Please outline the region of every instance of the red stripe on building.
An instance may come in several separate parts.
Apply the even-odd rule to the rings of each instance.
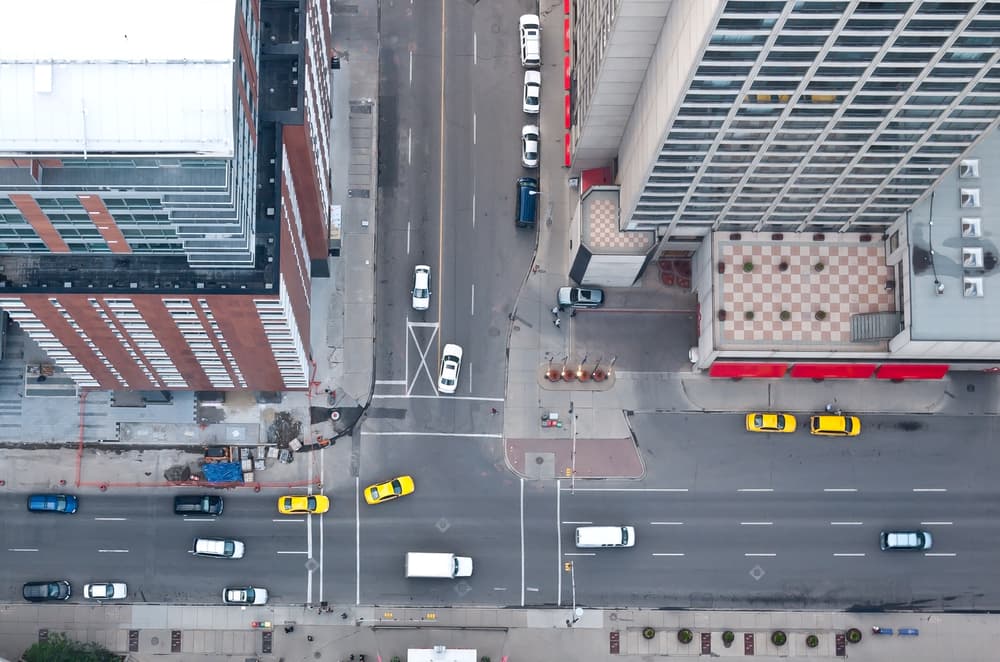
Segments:
[[[131,249],[121,231],[99,195],[82,194],[77,196],[81,205],[87,212],[89,217],[107,244],[112,253],[132,253]]]
[[[835,363],[807,363],[803,364],[796,364],[791,368],[790,376],[794,378],[801,378],[824,379],[828,378],[837,379],[866,379],[872,376],[876,368],[876,364],[860,363],[845,364]]]
[[[564,138],[564,166],[568,168],[570,167],[572,162],[571,157],[571,136],[569,132],[566,132]]]
[[[564,96],[564,116],[565,128],[568,129],[571,127],[571,101],[570,94],[567,92]]]
[[[42,240],[49,251],[53,253],[69,253],[70,249],[57,230],[31,194],[17,194],[11,193],[9,197],[25,219]],[[33,164],[38,162],[32,160]]]
[[[876,375],[877,379],[942,379],[948,371],[950,365],[944,364],[884,364],[878,367]]]
[[[785,375],[788,365],[784,363],[727,362],[714,362],[709,369],[710,377],[731,378],[780,378]]]
[[[569,91],[571,88],[571,60],[568,55],[564,57],[564,90]],[[569,126],[567,123],[567,128]]]
[[[568,16],[564,18],[564,52],[569,54],[571,41],[570,19]]]

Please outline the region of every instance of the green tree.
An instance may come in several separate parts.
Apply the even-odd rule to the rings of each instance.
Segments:
[[[63,633],[54,633],[49,635],[46,641],[35,643],[23,653],[22,658],[25,662],[118,662],[120,657],[95,643],[84,643],[69,639]]]

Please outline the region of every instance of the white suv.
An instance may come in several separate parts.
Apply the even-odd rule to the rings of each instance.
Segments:
[[[522,65],[529,68],[535,68],[540,67],[541,62],[540,53],[540,24],[538,15],[528,14],[521,16],[519,20],[520,48],[520,53]]]

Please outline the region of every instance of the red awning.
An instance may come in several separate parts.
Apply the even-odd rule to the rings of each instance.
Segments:
[[[876,377],[880,379],[942,379],[949,369],[949,365],[945,364],[884,364],[878,367]]]
[[[571,98],[568,92],[564,94],[564,99],[565,128],[568,129],[572,127],[571,120]]]
[[[571,60],[568,55],[564,57],[564,90],[569,91],[571,88]]]
[[[568,53],[570,52],[571,38],[570,23],[570,19],[567,15],[564,20],[564,52]]]
[[[876,364],[862,363],[800,363],[793,366],[790,373],[792,378],[833,379],[866,379],[872,376],[876,368]]]
[[[572,162],[571,149],[571,136],[570,132],[566,132],[564,138],[564,166],[568,168],[571,167]]]
[[[715,362],[710,366],[709,373],[710,377],[731,378],[780,378],[784,376],[787,370],[787,364],[783,363],[728,362]]]

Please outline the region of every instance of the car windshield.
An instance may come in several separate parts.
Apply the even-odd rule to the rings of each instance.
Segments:
[[[369,491],[370,493],[370,497],[374,500],[378,500],[380,496],[378,486],[372,486]]]
[[[427,289],[419,288],[415,288],[413,291],[413,296],[417,298],[427,298]]]
[[[306,501],[306,506],[309,510],[313,510],[316,509],[316,498],[309,496]]]
[[[231,555],[235,552],[235,547],[232,541],[225,541],[224,546],[224,553],[227,555]]]
[[[400,495],[402,492],[402,486],[399,480],[392,480],[391,483],[392,492],[396,495]]]
[[[842,420],[844,420],[844,431],[848,433],[852,431],[853,427],[852,425],[852,421],[850,417],[846,417]]]

